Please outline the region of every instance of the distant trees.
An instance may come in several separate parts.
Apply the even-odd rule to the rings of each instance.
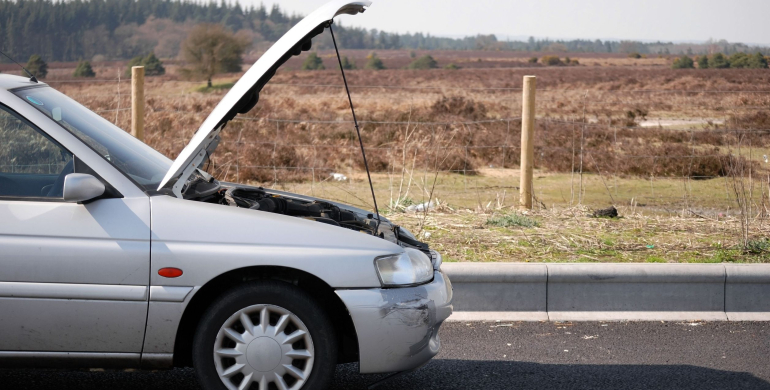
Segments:
[[[746,68],[761,69],[768,68],[768,63],[766,58],[760,53],[755,53],[754,55],[750,55],[745,53],[736,53],[729,57],[730,68]]]
[[[46,62],[37,54],[33,54],[29,59],[25,67],[29,72],[33,74],[36,78],[41,79],[46,77],[48,70],[48,66]],[[26,73],[22,72],[22,76],[27,76]]]
[[[347,56],[345,56],[341,58],[342,68],[345,70],[349,70],[356,69],[356,67],[355,63],[351,62]]]
[[[752,68],[766,69],[769,65],[769,62],[768,57],[766,57],[762,54],[758,52],[751,56],[749,60],[749,67]]]
[[[762,53],[758,52],[754,54],[749,54],[741,52],[738,52],[728,57],[721,53],[717,53],[709,57],[705,55],[697,58],[698,66],[703,69],[708,68],[722,69],[729,68],[740,68],[763,69],[768,68],[768,60]]]
[[[165,74],[165,68],[160,60],[156,57],[154,53],[151,53],[144,57],[140,56],[132,58],[127,65],[126,75],[130,77],[132,67],[137,66],[143,66],[145,70],[145,76],[159,76]]]
[[[700,69],[704,69],[708,68],[708,56],[704,55],[702,56],[697,57],[696,61]]]
[[[381,70],[385,69],[384,63],[382,61],[377,55],[376,53],[372,52],[367,57],[367,62],[365,65],[364,69],[373,70]]]
[[[673,69],[690,69],[694,68],[694,61],[689,56],[685,55],[675,59],[672,66]]]
[[[431,55],[426,55],[416,59],[411,63],[407,67],[407,69],[416,69],[420,70],[429,69],[433,69],[438,68],[438,63]]]
[[[212,87],[212,78],[215,74],[241,71],[242,57],[245,50],[250,44],[247,40],[234,34],[228,29],[218,24],[203,23],[196,26],[182,45],[183,56],[189,67],[182,69],[182,73],[189,77],[206,79],[208,87]]]
[[[548,55],[547,56],[543,56],[541,59],[541,63],[547,66],[559,66],[564,65],[564,64],[558,56],[554,56]]]
[[[91,78],[97,76],[93,70],[89,61],[80,61],[77,66],[73,74],[74,77],[87,77]]]
[[[316,52],[311,52],[307,57],[303,63],[301,69],[304,70],[324,70],[325,68],[323,61],[317,54]]]
[[[546,55],[548,56],[543,56],[540,60],[541,63],[547,66],[576,66],[581,65],[577,59],[570,59],[570,57],[565,57],[563,61],[557,56]],[[531,58],[529,61],[530,63],[534,63]]]
[[[276,5],[243,6],[236,1],[148,0],[87,0],[69,1],[47,0],[0,0],[0,48],[14,58],[28,58],[35,53],[49,61],[75,61],[79,59],[93,59],[97,54],[109,60],[131,58],[153,52],[161,58],[183,56],[181,44],[188,35],[193,25],[199,23],[216,23],[235,32],[243,31],[252,42],[274,42],[300,20],[301,16],[283,11]],[[769,48],[724,41],[686,45],[670,42],[648,42],[577,39],[571,40],[537,39],[501,41],[494,35],[479,35],[460,38],[450,38],[421,33],[396,34],[372,29],[338,26],[336,33],[340,46],[349,49],[386,50],[504,50],[541,52],[551,50],[571,52],[662,54],[675,53],[699,54],[716,50],[728,53],[760,51],[764,54],[770,54]],[[324,34],[313,41],[316,48],[332,48],[331,38]]]
[[[708,62],[709,68],[720,69],[725,68],[729,68],[730,64],[728,58],[721,53],[716,53],[710,57]]]

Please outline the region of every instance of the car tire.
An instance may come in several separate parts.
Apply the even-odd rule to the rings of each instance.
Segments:
[[[328,316],[308,293],[293,285],[282,281],[265,280],[251,282],[234,288],[221,296],[207,309],[198,325],[193,341],[192,352],[193,364],[202,387],[207,390],[287,388],[293,390],[325,390],[332,381],[337,360],[336,333]],[[263,324],[263,318],[268,318],[267,325]],[[279,332],[281,325],[285,330]]]

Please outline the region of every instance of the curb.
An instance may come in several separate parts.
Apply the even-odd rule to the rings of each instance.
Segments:
[[[454,290],[453,306],[455,311],[449,321],[656,321],[685,321],[694,320],[717,321],[770,321],[770,264],[623,264],[613,263],[589,264],[473,263],[444,263],[441,268],[451,280]]]

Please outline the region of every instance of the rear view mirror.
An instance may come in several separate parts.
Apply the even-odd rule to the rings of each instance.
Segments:
[[[63,189],[63,197],[66,202],[84,202],[95,198],[104,194],[105,190],[104,184],[92,175],[79,173],[71,173],[65,177]]]

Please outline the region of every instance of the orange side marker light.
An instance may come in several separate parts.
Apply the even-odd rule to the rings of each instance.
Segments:
[[[170,278],[175,278],[180,276],[184,273],[181,269],[169,267],[167,268],[162,268],[158,270],[158,274],[163,277]]]

